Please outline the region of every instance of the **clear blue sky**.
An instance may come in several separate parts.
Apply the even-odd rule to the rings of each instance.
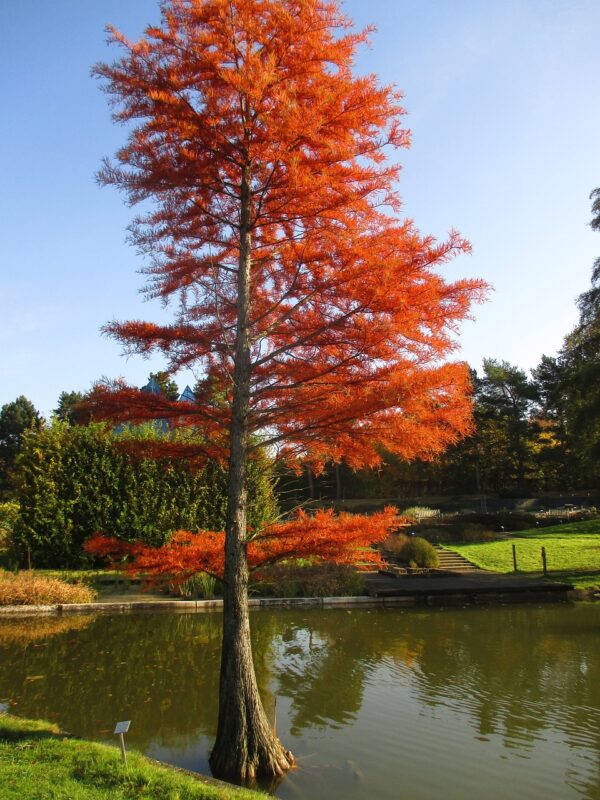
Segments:
[[[453,225],[472,241],[474,255],[460,258],[447,268],[448,277],[481,276],[495,287],[488,303],[476,309],[476,321],[463,325],[461,356],[477,368],[485,355],[504,359],[528,369],[536,365],[543,353],[554,354],[577,318],[574,300],[589,284],[592,262],[600,253],[600,236],[590,231],[589,191],[600,184],[599,142],[600,2],[592,0],[347,0],[343,7],[359,26],[373,22],[379,29],[359,58],[358,69],[375,72],[403,90],[414,145],[402,157],[404,168],[401,189],[406,211],[423,231],[442,237]],[[105,99],[88,72],[93,62],[114,58],[105,41],[103,26],[110,21],[134,38],[159,17],[156,0],[18,0],[3,0],[0,33],[3,122],[0,128],[2,175],[0,194],[0,405],[24,393],[45,415],[54,407],[61,390],[87,390],[97,377],[122,375],[138,386],[159,363],[121,357],[118,343],[99,336],[99,327],[110,318],[164,318],[157,303],[144,303],[138,293],[140,260],[124,242],[131,213],[115,190],[98,188],[93,178],[103,155],[111,155],[124,139],[124,130],[112,125]]]

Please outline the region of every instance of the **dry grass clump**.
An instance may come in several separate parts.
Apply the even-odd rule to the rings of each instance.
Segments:
[[[397,557],[399,557],[407,544],[409,537],[404,534],[399,533],[390,534],[382,543],[381,547],[383,551]]]
[[[0,606],[11,605],[39,605],[85,603],[94,601],[96,593],[88,587],[69,584],[54,578],[39,577],[30,572],[20,572],[16,574],[0,570]]]

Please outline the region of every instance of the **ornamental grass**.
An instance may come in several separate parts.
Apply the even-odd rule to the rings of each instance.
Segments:
[[[14,574],[6,571],[0,571],[0,606],[15,605],[45,605],[83,603],[93,602],[97,594],[90,588],[79,585],[73,585],[57,579],[36,576],[31,572],[25,571]]]

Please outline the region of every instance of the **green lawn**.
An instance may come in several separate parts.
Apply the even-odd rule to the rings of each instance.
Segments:
[[[82,583],[94,587],[106,580],[124,580],[122,574],[115,570],[99,569],[33,569],[34,573],[40,576],[53,578],[71,583]]]
[[[512,545],[516,545],[518,572],[537,576],[542,574],[541,548],[545,546],[549,578],[571,582],[578,588],[589,588],[600,587],[600,520],[589,520],[524,531],[512,536],[509,540],[479,543],[444,545],[447,549],[455,551],[483,569],[503,573],[513,573]]]
[[[119,748],[66,737],[51,723],[20,719],[10,715],[0,714],[0,800],[134,800],[242,800],[258,800],[266,798],[264,794],[240,789],[208,779],[197,779],[181,771],[157,765],[135,752],[128,752],[128,771],[122,764]]]

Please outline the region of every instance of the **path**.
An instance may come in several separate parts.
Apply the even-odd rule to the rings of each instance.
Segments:
[[[471,573],[476,572],[483,573],[485,572],[473,564],[461,555],[455,552],[445,549],[439,545],[434,545],[439,558],[439,569],[444,571],[464,573],[466,572]]]

